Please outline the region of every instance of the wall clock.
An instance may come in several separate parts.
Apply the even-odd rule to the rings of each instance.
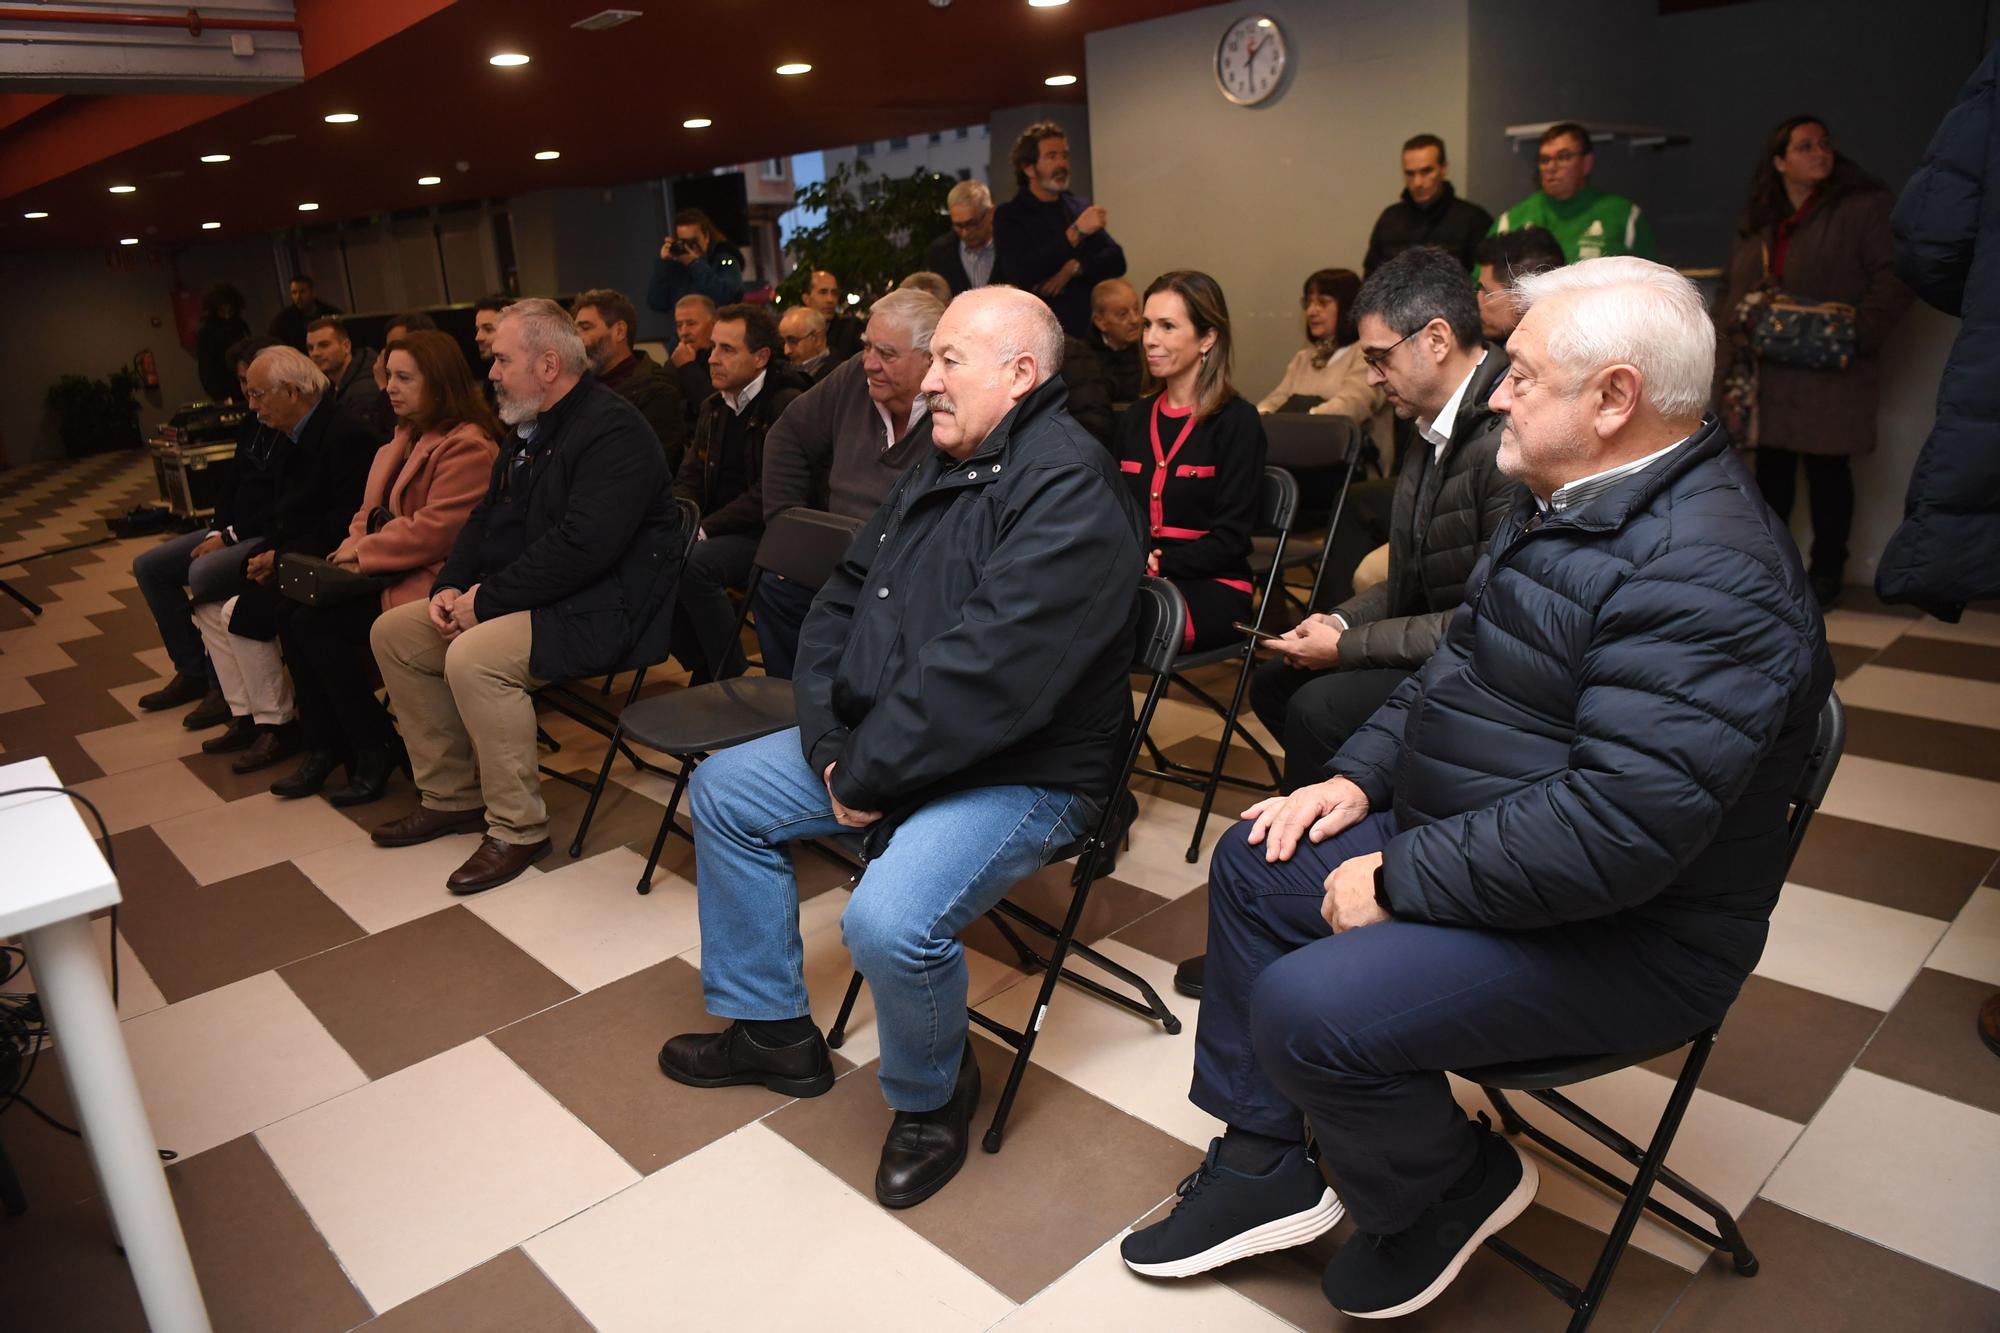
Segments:
[[[1222,93],[1230,102],[1246,106],[1261,104],[1275,94],[1286,72],[1288,52],[1284,35],[1275,20],[1261,15],[1250,15],[1237,20],[1226,29],[1218,45],[1215,60],[1216,79]]]

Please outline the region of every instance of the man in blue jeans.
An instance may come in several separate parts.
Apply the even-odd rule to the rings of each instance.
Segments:
[[[957,935],[1017,882],[1087,830],[1117,769],[1132,706],[1127,679],[1144,551],[1139,517],[1108,453],[1069,416],[1059,369],[1064,335],[1044,303],[1013,288],[985,288],[960,295],[937,325],[924,384],[936,447],[906,470],[815,601],[802,630],[794,683],[800,727],[714,755],[691,780],[707,1008],[731,1025],[720,1033],[677,1035],[659,1053],[667,1076],[698,1088],[755,1083],[792,1096],[819,1096],[834,1083],[826,1042],[811,1018],[803,976],[797,887],[785,843],[850,830],[866,833],[868,863],[841,920],[846,944],[873,991],[881,1040],[880,1085],[893,1115],[875,1184],[880,1202],[907,1208],[937,1192],[963,1164],[980,1080],[966,1031],[966,969]]]

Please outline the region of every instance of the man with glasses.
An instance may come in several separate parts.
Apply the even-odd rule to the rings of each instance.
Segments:
[[[779,332],[784,356],[793,368],[814,384],[826,377],[835,364],[829,353],[826,321],[817,311],[803,306],[795,306],[785,312],[779,321]]]
[[[1543,132],[1536,156],[1541,190],[1502,214],[1490,234],[1501,235],[1536,226],[1554,234],[1568,262],[1605,256],[1626,255],[1655,258],[1657,250],[1649,222],[1634,201],[1595,189],[1588,182],[1595,163],[1588,129],[1574,122],[1559,122]]]
[[[994,205],[988,185],[978,180],[964,180],[953,186],[946,198],[951,231],[930,243],[927,259],[929,269],[945,278],[953,295],[991,283],[996,259],[994,239]]]

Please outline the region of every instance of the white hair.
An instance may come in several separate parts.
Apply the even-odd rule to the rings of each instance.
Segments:
[[[953,185],[947,195],[947,208],[970,204],[975,209],[975,215],[982,215],[992,210],[994,206],[990,189],[985,182],[977,180],[965,180]]]
[[[589,368],[589,357],[570,313],[557,302],[544,298],[527,298],[508,305],[499,315],[499,324],[513,323],[518,327],[526,357],[531,360],[551,351],[555,353],[564,372],[573,375],[580,375]]]
[[[291,346],[266,347],[252,359],[250,370],[262,366],[276,386],[290,387],[305,399],[318,400],[330,387],[330,381],[308,357]]]
[[[928,351],[937,324],[946,307],[934,295],[918,288],[901,287],[874,301],[869,318],[886,317],[899,326],[909,338],[913,350]]]
[[[1558,320],[1547,330],[1546,345],[1549,359],[1569,373],[1572,387],[1605,365],[1628,364],[1639,370],[1645,401],[1668,420],[1699,416],[1711,397],[1716,338],[1714,326],[1694,284],[1669,267],[1629,255],[1591,259],[1520,278],[1512,285],[1522,311],[1551,298],[1567,298]]]

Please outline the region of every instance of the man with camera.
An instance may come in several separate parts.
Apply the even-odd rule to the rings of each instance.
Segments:
[[[673,234],[663,240],[647,296],[648,308],[661,313],[672,313],[684,296],[703,295],[718,307],[742,300],[744,259],[741,251],[727,240],[707,214],[699,208],[684,208],[675,213]],[[669,352],[678,344],[679,331],[664,336]]]

